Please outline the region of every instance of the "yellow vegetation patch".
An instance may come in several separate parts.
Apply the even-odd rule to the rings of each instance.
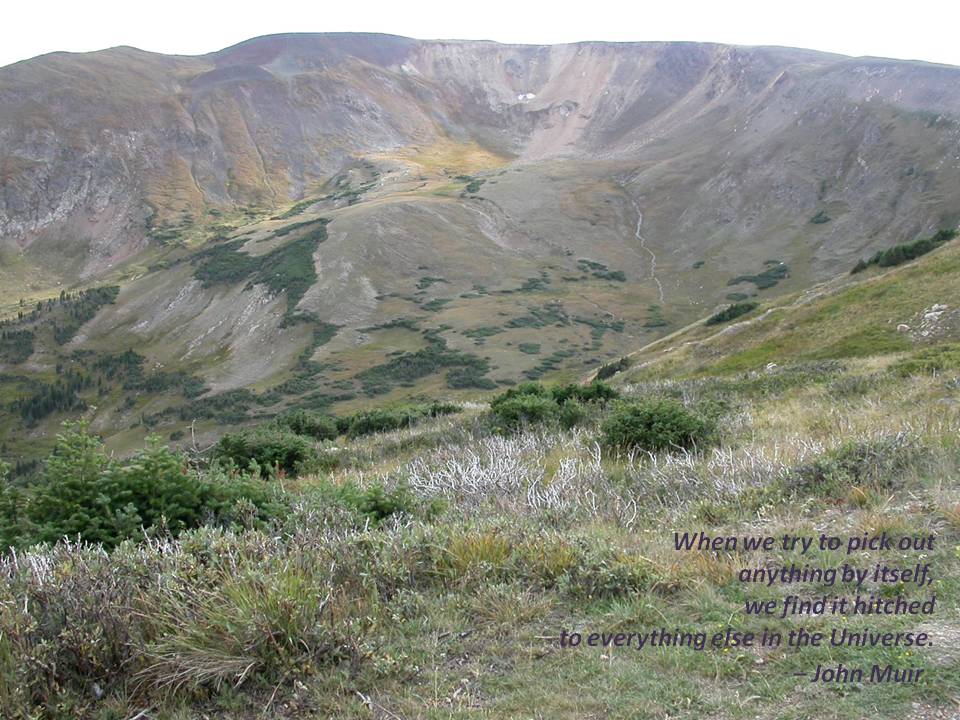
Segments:
[[[422,173],[433,174],[445,172],[457,174],[470,174],[503,166],[511,159],[506,156],[497,154],[485,149],[475,142],[462,143],[444,138],[433,144],[412,146],[390,153],[371,155],[371,159],[397,160],[416,166]]]

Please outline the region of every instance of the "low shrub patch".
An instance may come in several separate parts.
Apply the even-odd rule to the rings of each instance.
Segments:
[[[246,280],[250,283],[263,283],[275,294],[287,290],[287,317],[292,316],[296,305],[316,279],[313,256],[318,244],[326,240],[326,218],[291,225],[276,231],[275,235],[280,236],[308,226],[312,228],[300,238],[274,249],[262,256],[256,257],[241,252],[242,245],[246,242],[243,238],[211,247],[198,252],[191,260],[197,267],[193,275],[207,287],[222,284],[231,284]]]
[[[537,382],[525,382],[507,390],[492,400],[490,406],[491,423],[498,432],[512,432],[529,425],[548,424],[557,421],[565,428],[573,427],[583,421],[588,414],[584,403],[604,403],[618,396],[616,390],[600,380],[585,386],[570,384],[548,388]]]
[[[791,475],[788,483],[791,488],[803,492],[826,495],[834,495],[849,490],[850,486],[864,486],[880,489],[889,490],[902,484],[904,472],[917,467],[927,455],[925,449],[912,437],[903,433],[865,441],[852,440],[824,453],[811,463],[795,468]]]
[[[519,394],[502,401],[491,407],[491,411],[494,421],[494,426],[497,430],[509,432],[517,430],[527,425],[546,423],[556,418],[558,411],[558,406],[550,396],[533,394]]]
[[[457,404],[436,401],[435,402],[400,406],[390,409],[378,409],[363,411],[336,419],[338,430],[351,438],[410,427],[426,419],[460,412],[462,408]]]
[[[728,322],[749,313],[759,306],[757,302],[740,302],[733,304],[709,317],[705,322],[705,325],[716,325]]]
[[[899,244],[887,249],[879,251],[867,260],[860,259],[851,271],[851,274],[856,274],[874,265],[881,267],[891,267],[907,262],[930,252],[955,238],[957,233],[954,229],[943,229],[929,237],[919,239],[909,243]]]
[[[908,357],[900,360],[891,367],[891,371],[896,375],[903,377],[911,375],[921,375],[960,369],[960,343],[945,343],[938,345],[924,348],[913,353]]]
[[[755,275],[743,275],[730,279],[727,284],[732,286],[744,282],[748,282],[753,284],[759,289],[767,289],[775,286],[781,280],[789,277],[789,268],[785,263],[774,260],[765,261],[767,268],[761,272]]]
[[[439,372],[444,369],[454,369],[460,372],[449,372],[447,376],[447,386],[458,388],[471,387],[479,387],[483,389],[492,389],[493,383],[483,376],[489,371],[489,363],[481,357],[460,351],[448,349],[444,340],[435,336],[430,338],[431,342],[430,346],[414,352],[407,352],[392,358],[386,362],[359,372],[355,377],[359,380],[366,395],[373,396],[387,393],[397,386],[411,385],[416,380]]]
[[[378,484],[362,487],[350,482],[339,485],[327,482],[320,485],[313,490],[322,501],[348,509],[357,514],[362,520],[378,524],[395,515],[414,515],[421,511],[421,504],[413,494],[404,486],[388,489]],[[427,509],[428,516],[432,511],[433,507]]]
[[[214,450],[214,457],[220,460],[233,463],[242,470],[262,469],[268,471],[280,470],[288,474],[297,474],[308,471],[315,456],[314,447],[308,439],[298,434],[285,425],[274,423],[259,426],[253,429],[223,435]]]
[[[630,358],[625,356],[616,361],[602,365],[598,370],[596,376],[597,380],[605,380],[622,371],[630,367],[631,362]]]
[[[336,419],[329,416],[321,415],[315,412],[307,410],[296,410],[281,416],[277,419],[278,423],[288,428],[293,432],[299,435],[311,437],[318,440],[331,440],[336,438],[339,434]]]
[[[637,449],[651,451],[681,449],[690,450],[704,447],[712,443],[714,432],[713,424],[701,416],[689,410],[681,403],[667,398],[637,402],[622,403],[615,407],[613,412],[601,425],[602,442],[607,448],[624,450]]]

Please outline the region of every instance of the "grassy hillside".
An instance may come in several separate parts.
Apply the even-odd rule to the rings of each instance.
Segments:
[[[173,492],[151,494],[173,504],[127,508],[86,536],[108,538],[111,552],[77,543],[23,551],[4,559],[0,619],[0,705],[9,717],[184,717],[493,718],[949,718],[960,698],[960,658],[954,649],[960,628],[960,496],[955,479],[960,468],[959,353],[955,344],[960,251],[949,245],[906,266],[843,277],[804,294],[762,305],[725,325],[694,325],[631,357],[632,366],[612,376],[612,389],[519,387],[488,405],[420,406],[391,414],[362,413],[334,421],[307,414],[287,416],[179,460],[154,447],[129,460],[111,459],[81,432],[66,431],[56,455],[57,482],[69,480],[70,494],[45,484],[4,494],[4,518],[19,517],[13,541],[42,537],[76,514],[43,515],[44,502],[125,502],[109,488],[199,487],[192,502]],[[744,598],[775,598],[781,589],[744,588],[735,571],[759,558],[731,551],[676,553],[673,530],[724,533],[937,534],[937,544],[924,558],[934,566],[938,610],[933,616],[849,618],[849,628],[927,631],[933,646],[913,650],[878,648],[739,649],[698,652],[682,648],[560,648],[560,631],[629,632],[653,628],[761,628],[743,614]],[[819,685],[794,675],[820,663],[908,665],[925,670],[918,684]],[[623,445],[624,419],[651,412],[670,414],[672,450],[648,432]],[[803,597],[853,592],[851,587],[808,583],[790,589]],[[775,622],[781,628],[825,629],[837,624],[820,616]],[[915,558],[893,550],[856,556],[863,563]],[[805,560],[795,553],[774,550],[766,564]],[[181,525],[153,520],[160,506]]]
[[[660,304],[646,252],[624,245],[636,220],[624,190],[600,176],[584,176],[568,166],[516,167],[467,143],[423,146],[419,152],[356,163],[309,198],[262,218],[220,217],[195,238],[180,228],[148,264],[114,279],[120,294],[89,317],[67,338],[50,333],[62,313],[60,292],[9,302],[6,328],[36,336],[28,355],[0,359],[10,377],[0,419],[7,431],[8,458],[28,463],[49,446],[60,422],[67,417],[84,417],[120,452],[128,452],[151,433],[184,437],[188,428],[207,445],[229,428],[295,408],[341,413],[441,394],[466,402],[525,379],[570,379],[703,311],[689,298],[676,296]],[[558,205],[572,205],[591,215],[567,223],[564,236],[520,232],[499,204],[523,192],[545,217]],[[73,402],[22,418],[18,406],[47,391],[64,370],[83,374]],[[141,382],[98,371],[129,351],[137,352]],[[191,396],[175,391],[162,378],[191,378]]]
[[[960,272],[960,246],[955,241],[915,261],[895,268],[841,276],[803,292],[761,303],[740,318],[714,325],[699,321],[628,355],[624,364],[632,368],[622,375],[621,380],[664,377],[692,377],[759,370],[771,363],[778,365],[828,359],[866,358],[873,356],[901,357],[940,342],[960,339],[960,286],[955,282]]]

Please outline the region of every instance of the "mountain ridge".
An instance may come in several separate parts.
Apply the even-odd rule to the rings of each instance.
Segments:
[[[196,56],[166,56],[123,47],[89,54],[49,55],[0,69],[0,93],[8,108],[5,136],[11,135],[20,120],[37,125],[37,115],[17,115],[16,100],[33,89],[61,76],[72,84],[88,83],[72,89],[80,101],[84,94],[97,96],[97,103],[112,111],[95,113],[86,123],[127,134],[127,142],[139,141],[131,131],[147,109],[167,113],[163,120],[177,130],[174,146],[162,146],[163,137],[143,140],[141,151],[171,156],[154,158],[154,163],[168,167],[140,167],[137,174],[143,183],[166,195],[158,207],[159,214],[193,211],[208,205],[223,207],[258,198],[274,207],[302,197],[307,186],[329,176],[350,148],[339,148],[325,165],[319,158],[294,171],[272,158],[280,146],[266,147],[263,129],[250,128],[251,114],[235,105],[197,108],[226,84],[258,84],[310,74],[330,67],[311,67],[309,61],[344,66],[353,58],[393,72],[408,87],[385,89],[428,93],[426,100],[440,100],[444,83],[457,82],[455,98],[470,98],[464,80],[479,94],[472,118],[458,123],[453,111],[431,117],[418,98],[395,109],[421,116],[406,127],[396,122],[394,108],[383,108],[381,87],[335,98],[350,112],[379,112],[378,121],[392,120],[393,131],[379,137],[367,126],[354,129],[368,134],[360,140],[396,148],[436,136],[436,123],[447,121],[443,131],[471,135],[482,144],[494,142],[483,105],[508,107],[507,129],[521,135],[495,149],[542,157],[568,153],[571,136],[575,141],[584,128],[565,128],[566,133],[549,132],[562,116],[564,127],[572,124],[567,118],[588,99],[579,88],[550,88],[558,82],[543,74],[542,63],[562,63],[560,76],[569,75],[574,67],[564,53],[590,51],[604,55],[620,52],[640,55],[629,59],[653,62],[655,74],[646,79],[652,89],[618,113],[627,116],[627,124],[618,123],[617,112],[599,128],[588,128],[599,136],[586,138],[588,153],[616,157],[635,154],[637,139],[618,149],[609,146],[629,139],[639,121],[642,126],[662,115],[671,100],[687,98],[710,71],[729,74],[728,80],[747,75],[752,93],[765,91],[772,82],[790,83],[792,79],[782,75],[787,67],[803,73],[852,65],[854,72],[881,78],[886,69],[954,74],[960,71],[950,67],[887,60],[855,59],[803,50],[694,43],[604,43],[588,42],[558,46],[504,45],[488,41],[417,41],[400,36],[345,34],[285,34],[252,39],[215,52]],[[49,218],[26,219],[14,196],[7,198],[0,215],[0,232],[28,245],[31,235],[57,223],[63,214],[77,214],[61,202]],[[450,47],[493,54],[480,60],[499,60],[487,63],[489,79],[460,67],[446,77],[430,77],[431,54]],[[946,99],[944,87],[925,90],[921,87],[893,90],[898,106],[931,112],[958,111],[957,93]],[[146,221],[152,206],[151,189],[139,187],[132,176],[125,181],[123,189],[148,204],[124,209],[119,218],[104,218],[110,230],[125,219],[129,230]],[[5,177],[16,188],[18,177],[31,172],[29,152],[18,153],[14,143],[7,152]],[[104,201],[90,187],[75,188],[86,208]],[[210,151],[219,152],[221,168],[201,167],[198,155]],[[603,78],[591,78],[586,90],[609,86],[616,79],[607,67]],[[133,55],[134,66],[121,69],[142,84],[128,88],[115,61],[128,62]],[[114,156],[123,148],[110,147],[109,138],[92,143],[98,152]],[[97,88],[108,72],[119,73],[108,94]],[[288,134],[283,140],[309,144],[300,119],[300,137]],[[77,142],[90,141],[90,131],[73,123],[67,130],[87,136]],[[20,204],[37,206],[37,197],[26,192]],[[330,110],[331,119],[341,124],[351,121],[335,115],[341,108]],[[68,113],[82,123],[88,108]],[[510,113],[518,114],[521,126],[510,128]],[[212,114],[220,114],[207,129],[200,126]],[[235,173],[234,187],[228,187],[227,170]],[[621,73],[645,69],[635,65],[621,68]],[[355,71],[366,72],[363,67],[346,69],[356,81]],[[308,112],[310,106],[288,109],[292,112]],[[170,198],[169,186],[183,187],[176,193]],[[729,91],[729,87],[713,87],[708,92]],[[519,58],[494,57],[519,52]],[[430,87],[415,85],[420,80],[432,82]],[[69,198],[69,191],[49,200]],[[930,80],[949,86],[943,77]],[[539,135],[530,143],[523,135]],[[879,94],[882,90],[879,84],[870,90]],[[545,91],[549,97],[547,103],[539,97]],[[55,125],[54,118],[42,118],[49,124]],[[505,89],[514,94],[510,104]],[[137,108],[124,104],[137,100]],[[602,123],[587,121],[584,125],[594,126]],[[370,148],[353,147],[353,153]],[[15,75],[27,75],[17,83]],[[30,103],[34,109],[44,101]],[[449,65],[454,59],[443,58]],[[770,69],[771,62],[779,72]]]

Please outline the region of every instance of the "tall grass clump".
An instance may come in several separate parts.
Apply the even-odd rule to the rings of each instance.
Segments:
[[[882,435],[874,438],[849,440],[824,452],[811,462],[795,468],[788,481],[793,489],[801,492],[825,495],[845,494],[852,487],[889,491],[903,485],[908,474],[920,470],[930,455],[929,450],[914,435],[904,432]]]
[[[106,702],[119,702],[134,707],[159,707],[168,702],[203,701],[222,689],[243,687],[269,694],[297,680],[345,664],[348,668],[360,661],[360,648],[380,610],[375,580],[360,569],[377,565],[368,548],[353,536],[316,528],[283,537],[254,530],[235,532],[203,527],[179,536],[124,543],[113,549],[66,542],[0,558],[0,716],[7,718],[62,718],[103,717]]]

